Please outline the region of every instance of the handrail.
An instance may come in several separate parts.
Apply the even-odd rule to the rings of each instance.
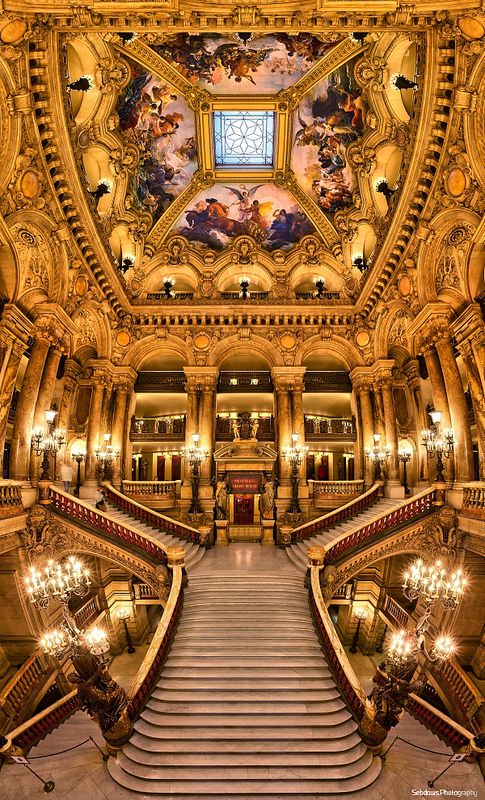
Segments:
[[[50,669],[48,665],[39,653],[35,653],[22,664],[6,685],[0,695],[0,714],[4,715],[6,724],[9,725],[17,721],[22,709],[31,695],[33,688],[39,684],[41,680],[54,671]],[[0,729],[4,724],[0,722]]]
[[[374,484],[370,489],[337,509],[326,514],[314,520],[295,528],[291,532],[291,539],[292,543],[296,543],[310,537],[323,530],[327,530],[336,524],[352,517],[358,512],[362,511],[371,506],[375,502],[380,488],[380,484]]]
[[[105,533],[114,540],[126,543],[139,550],[158,563],[167,564],[167,549],[164,545],[148,535],[144,534],[128,525],[114,520],[107,514],[98,510],[56,487],[51,485],[49,491],[49,497],[55,509],[68,517],[81,521]]]
[[[359,680],[350,664],[324,603],[320,583],[320,571],[324,568],[313,564],[310,568],[310,586],[309,595],[311,611],[320,636],[327,660],[337,685],[354,719],[359,722],[368,710],[372,718],[372,708]],[[470,754],[475,757],[485,752],[474,742],[476,735],[413,693],[410,693],[406,707],[408,711],[456,751],[466,746],[470,749]],[[377,673],[381,683],[387,680],[387,674],[378,668]]]
[[[156,529],[160,530],[186,541],[190,541],[199,544],[200,542],[200,532],[196,529],[183,523],[174,521],[174,520],[146,507],[135,500],[119,492],[110,484],[104,484],[105,495],[110,502],[122,511],[126,511],[132,516],[139,520],[146,522]]]
[[[8,751],[12,744],[25,750],[34,746],[80,708],[76,688],[59,700],[19,726],[6,734],[7,742],[0,749],[0,757]]]
[[[128,715],[132,721],[136,719],[144,706],[169,651],[182,609],[183,601],[182,570],[181,566],[174,565],[172,585],[163,614],[151,643],[136,676],[128,695],[130,699],[127,710]]]
[[[336,682],[353,717],[356,721],[360,721],[365,711],[368,702],[360,682],[352,668],[329,615],[324,603],[319,580],[320,567],[312,566],[310,571],[311,575],[311,582],[309,594],[310,609],[321,640],[326,657]]]
[[[359,526],[349,533],[343,533],[328,550],[325,555],[325,565],[334,564],[341,559],[343,555],[348,555],[348,551],[360,546],[367,542],[380,533],[386,533],[408,522],[422,517],[436,510],[433,501],[435,492],[434,487],[427,487],[425,490],[395,507],[390,512],[386,512],[378,516],[366,524]]]

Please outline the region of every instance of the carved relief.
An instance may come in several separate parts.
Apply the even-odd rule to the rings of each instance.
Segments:
[[[11,232],[18,257],[20,266],[20,279],[19,296],[33,289],[41,289],[48,298],[51,288],[51,254],[40,230],[31,224],[27,227],[21,223],[17,223],[11,228]]]

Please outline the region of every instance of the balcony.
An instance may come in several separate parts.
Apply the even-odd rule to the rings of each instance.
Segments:
[[[218,415],[216,419],[216,441],[233,441],[235,437],[234,423],[238,422],[238,428],[239,438],[244,439],[254,438],[254,427],[256,427],[255,438],[259,441],[274,441],[275,437],[274,423],[274,419],[272,415],[268,415],[260,416],[257,422],[257,426],[251,423],[251,412],[242,412],[236,415]]]
[[[266,371],[222,371],[219,376],[217,388],[218,393],[235,392],[273,392],[273,385],[271,379],[271,373]]]
[[[307,441],[335,441],[352,442],[356,440],[356,431],[354,418],[336,418],[324,416],[310,415],[305,415],[305,437]]]
[[[158,441],[162,442],[171,441],[185,441],[185,415],[173,415],[154,418],[139,418],[133,417],[131,421],[130,438],[131,442],[139,442]]]
[[[143,371],[139,373],[135,385],[135,392],[152,392],[163,393],[167,392],[176,393],[185,393],[185,387],[186,379],[184,371],[175,371]]]

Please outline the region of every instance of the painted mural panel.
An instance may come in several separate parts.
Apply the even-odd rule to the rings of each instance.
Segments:
[[[331,218],[336,211],[352,205],[352,193],[356,187],[355,177],[348,163],[347,154],[348,146],[362,137],[366,127],[367,104],[354,77],[354,67],[357,59],[353,59],[340,67],[319,83],[303,99],[294,115],[293,144],[291,167],[298,176],[300,184],[307,194],[316,200],[322,210]]]
[[[232,37],[209,33],[197,35],[182,33],[167,36],[163,43],[154,46],[155,51],[193,83],[217,94],[234,94],[243,89],[245,94],[265,93],[272,94],[295,83],[304,74],[342,37],[337,34],[325,34],[325,42],[309,33],[303,32],[293,35],[282,32],[269,36],[257,36],[253,39],[251,34],[237,34]]]
[[[250,235],[263,247],[269,250],[289,249],[304,236],[314,232],[313,225],[291,194],[270,184],[242,184],[226,185],[218,184],[196,196],[172,233],[186,237],[189,241],[217,250],[222,250],[236,237],[242,235]]]
[[[197,167],[197,151],[195,135],[195,118],[184,97],[162,79],[151,74],[132,62],[130,66],[132,73],[131,80],[120,97],[117,109],[124,138],[134,142],[140,153],[140,162],[130,185],[133,206],[151,211],[155,222],[172,202],[189,184]]]

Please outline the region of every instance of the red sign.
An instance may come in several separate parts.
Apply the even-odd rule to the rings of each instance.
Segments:
[[[259,473],[234,473],[229,475],[230,485],[232,493],[259,493],[260,489],[260,483],[261,477]]]

